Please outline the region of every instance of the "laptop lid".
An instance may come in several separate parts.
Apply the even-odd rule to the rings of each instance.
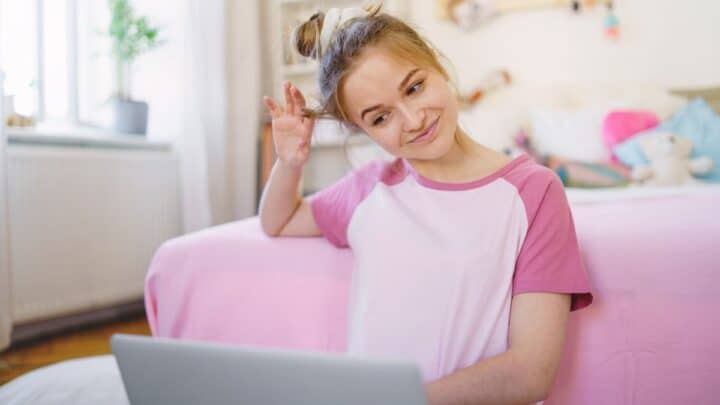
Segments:
[[[117,361],[131,405],[183,404],[318,405],[365,405],[369,404],[426,405],[426,400],[419,370],[414,364],[375,360],[339,354],[279,350],[248,346],[239,346],[211,343],[183,341],[143,336],[116,334],[111,337],[111,345]]]

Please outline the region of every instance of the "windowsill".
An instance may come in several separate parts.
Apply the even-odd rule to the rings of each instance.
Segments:
[[[95,148],[125,149],[160,150],[172,150],[171,142],[150,140],[143,135],[121,134],[112,131],[97,128],[67,125],[45,124],[39,124],[34,127],[5,127],[9,145],[34,145],[69,146]]]

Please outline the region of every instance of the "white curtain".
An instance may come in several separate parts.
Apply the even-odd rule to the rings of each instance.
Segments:
[[[2,118],[4,117],[3,100],[3,74],[0,68],[0,351],[7,347],[10,342],[12,327],[12,315],[9,264],[9,242],[7,212],[7,180],[6,157],[6,149],[7,141],[4,132],[4,123]]]
[[[168,7],[168,2],[139,2],[145,12],[161,25],[161,38],[166,39],[163,45],[140,60],[135,72],[136,78],[133,82],[133,92],[137,98],[148,100],[150,106],[149,138],[173,141],[179,156],[180,166],[184,231],[189,232],[252,215],[255,209],[255,192],[256,142],[259,131],[260,99],[259,24],[258,2],[229,0],[183,0],[175,8]],[[239,30],[243,41],[235,39]]]
[[[180,113],[177,117],[174,139],[180,154],[180,170],[182,182],[182,199],[184,228],[186,232],[194,231],[210,226],[213,222],[211,184],[210,176],[222,175],[226,162],[217,156],[216,149],[222,147],[227,136],[226,123],[226,103],[224,62],[225,24],[223,0],[185,0],[182,30],[184,47],[180,68],[182,73],[180,86],[184,89],[179,105]]]

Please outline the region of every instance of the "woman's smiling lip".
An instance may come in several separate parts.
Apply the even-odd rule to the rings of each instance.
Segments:
[[[423,143],[432,139],[436,131],[439,118],[437,118],[430,126],[429,128],[422,133],[411,140],[407,143]]]

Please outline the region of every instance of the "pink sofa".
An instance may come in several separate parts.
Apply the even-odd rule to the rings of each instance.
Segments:
[[[573,205],[576,227],[596,298],[592,306],[571,314],[566,349],[556,383],[546,404],[717,404],[720,400],[720,328],[718,292],[720,285],[720,192],[692,195]],[[154,336],[320,351],[344,352],[348,288],[352,263],[352,251],[335,249],[322,238],[268,238],[261,232],[257,218],[222,225],[168,241],[157,251],[146,280],[146,309]]]

